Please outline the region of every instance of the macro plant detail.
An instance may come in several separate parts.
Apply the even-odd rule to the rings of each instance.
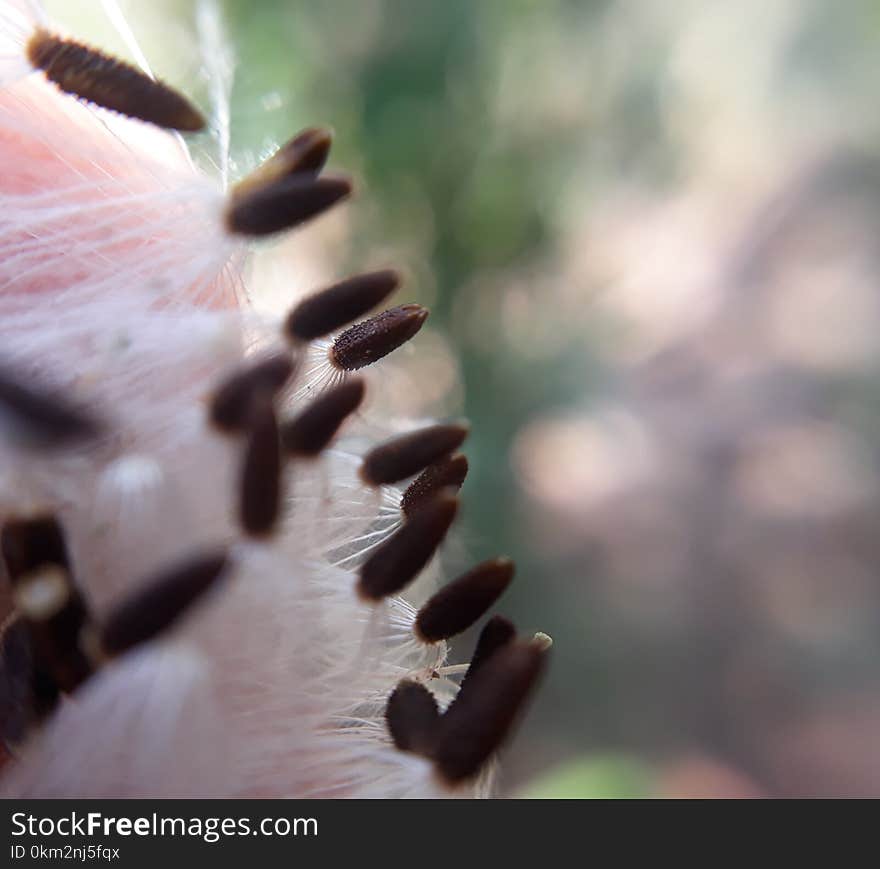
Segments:
[[[417,304],[396,305],[374,313],[402,283],[392,268],[351,276],[302,300],[277,322],[251,312],[241,271],[254,239],[284,233],[322,214],[352,194],[349,178],[323,171],[332,144],[329,131],[307,128],[229,189],[193,167],[179,132],[220,125],[151,74],[59,34],[28,4],[5,3],[0,18],[3,29],[0,149],[10,170],[0,188],[0,296],[4,341],[1,370],[0,551],[4,583],[0,688],[3,742],[2,791],[17,796],[469,796],[489,793],[494,757],[545,667],[547,643],[487,624],[471,666],[447,665],[448,640],[480,620],[512,581],[513,565],[505,559],[486,561],[418,604],[406,597],[409,584],[435,566],[435,557],[455,518],[468,461],[458,451],[469,429],[459,422],[423,425],[357,450],[378,426],[370,417],[369,394],[382,391],[381,359],[416,337],[429,312]]]

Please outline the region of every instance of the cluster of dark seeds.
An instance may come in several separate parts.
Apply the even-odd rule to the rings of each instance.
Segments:
[[[319,175],[327,160],[332,138],[328,130],[310,129],[301,133],[284,145],[255,171],[232,189],[226,215],[226,225],[230,232],[251,237],[265,236],[292,228],[319,215],[351,194],[353,185],[349,177],[338,175]]]
[[[0,709],[5,709],[2,736],[12,743],[53,710],[60,694],[74,691],[108,660],[171,629],[235,567],[227,547],[197,553],[143,580],[100,624],[94,619],[76,581],[61,523],[55,515],[8,517],[0,529],[0,551],[16,608],[1,628]],[[301,301],[286,318],[282,332],[289,349],[249,360],[215,387],[207,412],[215,429],[243,442],[238,501],[239,526],[245,535],[261,539],[274,534],[282,518],[284,464],[317,457],[364,400],[366,384],[352,376],[322,393],[294,417],[281,418],[279,397],[297,379],[296,355],[307,343],[339,331],[329,351],[329,362],[344,376],[385,356],[417,334],[429,312],[415,303],[394,307],[349,326],[388,298],[401,283],[397,271],[385,270],[352,276]],[[404,679],[390,696],[385,715],[395,746],[431,759],[442,778],[452,785],[474,776],[503,741],[543,669],[546,645],[519,639],[509,621],[497,616],[486,623],[458,695],[442,715],[424,683]],[[367,602],[378,603],[412,583],[442,543],[459,509],[458,493],[468,471],[467,459],[456,451],[469,433],[466,424],[433,425],[389,440],[364,455],[360,473],[365,485],[378,486],[414,478],[400,501],[402,524],[360,565],[356,592]],[[300,133],[230,191],[226,220],[230,232],[256,237],[292,228],[326,210],[352,192],[349,179],[322,175],[332,141],[328,131],[313,128]],[[26,48],[31,63],[65,91],[104,107],[172,129],[200,130],[204,120],[185,98],[127,64],[38,28]],[[513,563],[501,558],[481,563],[441,589],[417,613],[414,638],[425,644],[441,642],[469,628],[490,609],[513,579]],[[54,446],[95,436],[102,428],[95,417],[4,370],[0,374],[0,406],[32,447]]]
[[[389,698],[386,708],[386,721],[393,741],[399,749],[415,753],[431,760],[442,779],[452,786],[475,776],[504,741],[533,690],[545,666],[547,644],[537,639],[518,639],[513,623],[496,615],[482,629],[474,654],[455,698],[442,715],[431,692],[424,683],[409,679],[402,680]],[[478,565],[437,592],[420,610],[415,621],[414,632],[423,642],[437,642],[451,637],[470,627],[495,603],[513,578],[513,565],[508,559],[494,559]]]
[[[435,763],[438,773],[449,783],[456,784],[476,775],[505,739],[542,672],[546,661],[545,649],[533,641],[514,640],[494,652],[473,671],[473,664],[456,697],[443,714],[437,718],[432,730],[424,735],[425,747],[421,752]],[[387,718],[392,734],[406,731],[406,708]]]
[[[386,718],[392,738],[399,749],[416,753],[431,760],[442,778],[450,784],[457,784],[476,775],[505,739],[542,672],[546,662],[546,649],[537,641],[517,639],[513,626],[498,616],[487,623],[480,637],[478,649],[455,698],[442,715],[432,694],[422,682],[403,680],[392,694],[386,707]]]

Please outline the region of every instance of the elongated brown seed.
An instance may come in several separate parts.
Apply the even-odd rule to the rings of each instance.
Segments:
[[[326,128],[306,128],[282,145],[271,158],[263,164],[274,172],[276,177],[301,173],[318,174],[326,163],[332,143],[332,131]]]
[[[423,504],[443,488],[449,488],[457,491],[463,484],[468,472],[468,460],[464,454],[455,454],[443,458],[426,468],[408,487],[403,494],[400,505],[402,512],[408,517]]]
[[[332,142],[332,131],[322,128],[308,128],[299,133],[283,145],[279,149],[233,187],[233,195],[239,196],[258,188],[265,186],[285,177],[302,173],[313,175],[317,175],[326,163]]]
[[[240,521],[244,531],[251,536],[263,536],[272,532],[279,518],[281,504],[282,460],[278,426],[274,409],[270,401],[264,400],[253,412],[242,472],[240,498]]]
[[[370,485],[391,484],[416,474],[432,463],[459,447],[470,430],[466,424],[455,423],[429,426],[386,441],[374,448],[365,455],[360,471],[362,479]]]
[[[166,569],[149,579],[111,612],[101,632],[101,645],[106,653],[117,654],[153,638],[170,627],[190,609],[221,577],[227,564],[226,551],[215,551],[196,555]]]
[[[367,313],[381,303],[400,286],[400,273],[390,269],[383,269],[350,277],[311,295],[299,302],[288,316],[285,325],[285,332],[290,339],[296,341],[310,341],[327,335]]]
[[[29,382],[19,374],[12,371],[9,366],[3,365],[0,369],[0,412],[10,424],[8,428],[13,437],[28,446],[49,449],[92,438],[100,433],[102,425],[96,416],[75,405],[61,395],[33,382]]]
[[[412,581],[430,559],[443,540],[457,513],[459,499],[447,492],[442,492],[413,515],[405,524],[377,549],[361,567],[358,588],[360,595],[366,600],[375,602],[400,591]]]
[[[295,368],[293,360],[286,354],[276,353],[246,364],[234,372],[221,383],[212,396],[209,411],[212,422],[222,430],[233,431],[244,429],[248,424],[253,408],[265,398],[271,398],[280,391],[291,376]]]
[[[429,311],[417,304],[408,304],[387,310],[367,320],[352,326],[337,337],[330,352],[330,362],[342,370],[356,370],[371,364],[384,357],[412,338],[421,328],[428,316]]]
[[[315,177],[303,174],[295,174],[231,197],[226,214],[227,229],[233,233],[255,237],[268,235],[287,230],[316,217],[350,195],[353,189],[351,179],[341,176],[327,176]]]
[[[497,615],[489,619],[481,631],[467,671],[460,685],[459,694],[463,691],[470,690],[471,680],[496,652],[513,642],[516,637],[516,629],[513,623],[503,616]]]
[[[506,589],[514,576],[514,565],[510,559],[498,558],[483,562],[448,584],[430,598],[418,612],[414,625],[415,635],[424,642],[432,643],[455,636],[470,627],[492,606]]]
[[[548,656],[528,642],[514,642],[497,651],[473,678],[471,690],[459,693],[441,719],[437,741],[432,755],[437,771],[447,783],[456,784],[474,776],[503,743],[536,685]]]
[[[421,683],[410,680],[403,680],[396,687],[390,696],[386,706],[385,715],[389,732],[396,747],[401,750],[427,755],[431,753],[437,736],[440,716],[436,700],[428,689]]]
[[[151,78],[143,72],[127,63],[80,43],[54,35],[41,28],[37,28],[26,45],[26,54],[30,63],[63,91],[101,107],[166,128],[189,132],[201,131],[205,125],[204,117],[185,97],[167,85]]]
[[[315,456],[326,448],[348,416],[354,412],[362,403],[365,393],[365,382],[360,377],[351,377],[344,383],[328,390],[322,394],[296,416],[282,423],[280,433],[282,448],[287,454],[302,457]]]

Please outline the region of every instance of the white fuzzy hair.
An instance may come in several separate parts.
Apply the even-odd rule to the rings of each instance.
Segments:
[[[95,442],[55,454],[33,453],[14,442],[0,441],[0,517],[51,510],[64,525],[77,578],[97,619],[150,572],[202,546],[231,546],[229,574],[210,598],[162,638],[110,662],[62,704],[6,769],[1,789],[18,796],[450,796],[426,760],[395,750],[384,723],[384,701],[404,676],[428,680],[444,705],[455,695],[455,683],[435,676],[447,656],[445,644],[423,645],[413,637],[414,607],[398,597],[374,607],[360,601],[353,588],[362,556],[398,526],[400,492],[392,488],[368,489],[357,478],[358,457],[345,442],[314,461],[291,463],[285,471],[285,520],[266,544],[243,540],[234,515],[242,443],[210,427],[205,402],[218,381],[252,352],[282,345],[278,325],[249,313],[242,278],[247,246],[224,229],[225,182],[194,169],[179,137],[65,97],[18,61],[33,13],[28,3],[0,3],[0,158],[0,324],[6,360],[97,409],[107,421],[106,434]],[[317,344],[280,402],[285,414],[300,408],[329,380],[325,345]],[[362,418],[349,431],[358,446],[381,422]],[[223,150],[227,141],[220,81],[214,126]],[[488,774],[453,794],[485,794]],[[200,22],[208,32],[217,22],[208,14]]]

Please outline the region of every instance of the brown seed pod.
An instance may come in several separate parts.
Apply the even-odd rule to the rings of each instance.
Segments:
[[[228,376],[215,391],[210,401],[209,414],[212,421],[218,428],[227,431],[242,430],[247,426],[253,410],[261,400],[272,397],[283,388],[295,370],[295,363],[287,354],[275,353],[245,364]]]
[[[366,454],[363,460],[360,473],[363,480],[371,485],[392,484],[415,474],[460,446],[469,432],[469,425],[454,423],[429,426],[391,439],[375,447]]]
[[[282,448],[287,454],[300,457],[311,457],[317,455],[326,448],[343,423],[362,403],[365,393],[366,384],[360,377],[352,377],[342,384],[327,390],[296,416],[282,423],[280,433]]]
[[[330,352],[330,362],[342,370],[356,370],[371,364],[387,355],[412,338],[421,328],[428,316],[428,310],[416,304],[408,304],[387,310],[367,320],[352,326],[337,337]]]
[[[284,327],[286,335],[293,341],[309,341],[325,336],[362,316],[385,300],[400,284],[400,274],[390,268],[352,276],[307,297],[297,304],[288,316]]]
[[[516,629],[513,623],[504,617],[497,615],[489,619],[481,631],[467,671],[460,685],[459,694],[470,689],[471,680],[496,652],[514,641],[516,637]]]
[[[479,564],[438,591],[419,610],[414,625],[415,635],[424,642],[432,643],[449,638],[466,630],[488,611],[510,584],[514,574],[514,563],[506,558],[497,558]]]
[[[188,132],[199,132],[206,125],[203,116],[185,97],[167,85],[151,78],[143,72],[127,63],[95,49],[37,28],[27,43],[25,51],[29,62],[63,91],[101,107],[166,128]]]
[[[405,516],[409,517],[421,505],[431,498],[441,489],[448,488],[456,491],[461,488],[468,472],[468,460],[464,454],[455,454],[443,458],[426,468],[408,487],[404,492],[401,499],[400,507]]]
[[[283,178],[299,174],[317,175],[326,163],[332,142],[332,134],[330,130],[319,128],[309,128],[302,131],[283,145],[272,155],[233,187],[233,195],[241,196],[255,189],[269,185]]]
[[[226,224],[229,231],[235,234],[257,237],[268,235],[287,230],[316,217],[350,195],[353,188],[350,178],[339,176],[327,176],[315,177],[303,173],[278,179],[270,183],[254,187],[239,195],[231,195],[226,215]]]
[[[251,536],[265,536],[273,531],[279,518],[281,505],[282,461],[278,424],[271,401],[264,399],[252,413],[251,427],[245,452],[241,479],[240,502],[240,520],[243,530]]]
[[[210,590],[223,575],[227,564],[227,553],[223,550],[195,555],[166,569],[145,582],[110,613],[100,633],[101,646],[107,654],[119,654],[137,645],[150,640],[170,627]]]
[[[406,523],[378,548],[373,553],[361,567],[358,588],[361,597],[370,602],[377,602],[390,595],[397,593],[412,581],[431,558],[445,537],[456,515],[458,508],[458,499],[452,493],[442,492],[412,516]]]
[[[442,717],[432,757],[439,775],[448,783],[457,784],[476,775],[504,741],[533,691],[546,663],[547,655],[530,643],[516,641],[497,650],[472,678],[468,691],[459,693]]]
[[[396,747],[401,750],[427,755],[431,753],[437,735],[440,716],[436,701],[431,693],[422,683],[410,680],[402,680],[396,687],[390,696],[386,706],[385,715],[389,732]]]

